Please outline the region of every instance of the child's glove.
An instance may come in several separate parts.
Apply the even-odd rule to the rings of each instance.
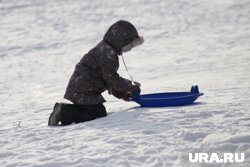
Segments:
[[[133,97],[134,92],[140,92],[141,91],[139,86],[137,85],[132,85],[132,91],[129,91],[123,95],[122,99],[125,101],[130,101],[131,97],[132,99]]]
[[[130,92],[128,92],[125,94],[124,95],[122,98],[124,101],[130,101],[130,100],[132,97],[132,93]]]

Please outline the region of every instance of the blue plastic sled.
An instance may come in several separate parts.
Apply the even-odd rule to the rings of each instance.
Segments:
[[[132,101],[133,101],[141,105],[141,107],[161,107],[176,106],[180,106],[192,104],[198,97],[203,95],[203,93],[200,93],[197,85],[191,87],[191,91],[189,92],[172,92],[164,93],[148,94],[140,95],[140,93],[138,92],[133,95]]]

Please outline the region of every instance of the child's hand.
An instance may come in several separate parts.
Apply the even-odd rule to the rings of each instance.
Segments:
[[[140,92],[140,88],[141,84],[138,82],[134,81],[132,86],[132,90],[125,93],[121,98],[122,99],[125,101],[131,101],[131,98],[133,98],[133,93],[136,92]]]
[[[130,92],[128,92],[121,98],[125,101],[130,101],[130,100],[132,97],[132,93]]]

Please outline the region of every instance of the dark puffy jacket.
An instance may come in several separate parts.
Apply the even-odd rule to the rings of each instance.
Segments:
[[[119,60],[118,55],[122,55],[122,48],[131,42],[135,39],[139,37],[137,32],[134,26],[130,23],[126,21],[118,21],[111,26],[106,33],[102,41],[96,46],[83,56],[79,63],[77,64],[68,84],[64,98],[69,100],[74,103],[85,105],[97,104],[105,102],[105,100],[102,96],[101,93],[107,90],[117,98],[121,98],[126,92],[131,91],[138,89],[136,86],[132,85],[131,81],[120,77],[117,71],[119,67]]]

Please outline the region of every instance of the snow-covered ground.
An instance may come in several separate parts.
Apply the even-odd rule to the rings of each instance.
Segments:
[[[250,163],[250,35],[250,0],[139,0],[112,0],[108,1],[98,0],[0,0],[0,141],[0,167],[38,166],[55,167],[68,166],[91,167],[132,167],[136,166],[155,167],[205,166],[206,164],[192,164],[187,162],[184,157],[190,152],[198,151],[207,153],[216,152],[220,153],[229,152],[245,153],[245,163],[225,163],[215,164],[211,166],[236,166],[248,167]],[[74,66],[84,54],[102,39],[104,33],[111,24],[120,19],[128,20],[135,24],[140,34],[144,35],[145,43],[141,46],[124,55],[128,67],[135,80],[142,82],[142,93],[177,91],[189,91],[192,84],[199,84],[200,90],[206,94],[198,99],[199,104],[183,107],[159,108],[139,108],[137,104],[120,101],[104,92],[107,103],[105,103],[109,116],[89,122],[62,127],[47,127],[47,120],[55,102],[66,102],[63,97],[68,80],[74,70]],[[123,76],[129,78],[121,62],[119,73]]]

